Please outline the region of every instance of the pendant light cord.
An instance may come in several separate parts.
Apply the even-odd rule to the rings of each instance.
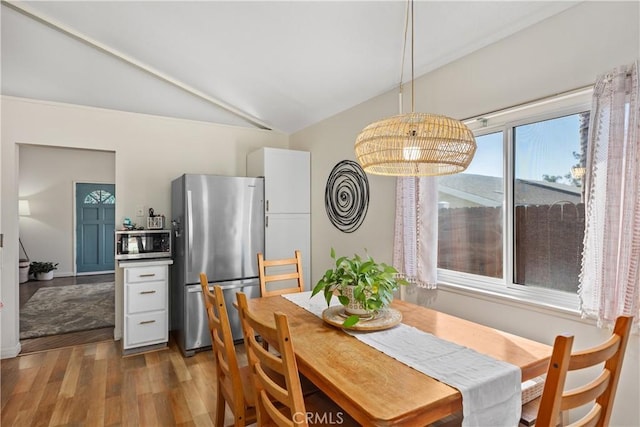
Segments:
[[[414,54],[414,4],[413,0],[409,0],[411,8],[411,112],[414,113]]]
[[[414,0],[407,0],[400,81],[399,106],[400,114],[373,122],[364,128],[357,136],[354,147],[356,156],[364,171],[371,174],[402,177],[414,177],[447,175],[462,172],[467,169],[475,153],[477,146],[473,134],[469,128],[461,122],[442,115],[415,112],[415,66],[414,55],[415,33]],[[402,97],[404,68],[409,40],[408,25],[411,25],[410,41],[411,45],[411,112],[404,115]]]
[[[403,87],[404,65],[406,57],[407,43],[408,38],[409,16],[411,17],[411,43],[410,47],[411,51],[410,53],[411,73],[411,113],[415,112],[414,98],[415,100],[414,79],[414,4],[413,0],[407,0],[405,15],[404,37],[404,41],[402,55],[400,79],[399,87],[400,91],[400,114],[402,114],[402,97]]]
[[[399,104],[399,114],[403,114],[402,101],[403,84],[404,74],[404,66],[406,58],[409,20],[410,4],[411,0],[407,0],[405,11],[405,21],[404,28],[403,45],[401,63],[400,69],[401,69],[400,75],[399,88],[400,103]]]

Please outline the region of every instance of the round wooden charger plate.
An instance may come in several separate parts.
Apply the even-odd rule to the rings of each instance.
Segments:
[[[402,320],[402,313],[396,309],[388,308],[378,311],[376,315],[371,318],[364,317],[360,319],[358,323],[350,327],[344,327],[343,322],[348,317],[343,306],[333,306],[323,310],[322,317],[324,321],[334,326],[348,330],[363,331],[377,331],[387,329],[398,325]]]

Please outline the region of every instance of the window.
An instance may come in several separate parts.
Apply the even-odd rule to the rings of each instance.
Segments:
[[[115,204],[115,198],[110,192],[102,190],[95,190],[90,193],[86,196],[84,200],[84,204]]]
[[[470,125],[476,134],[477,150],[472,162],[464,173],[438,177],[439,215],[438,258],[439,280],[446,283],[488,290],[536,302],[552,301],[557,305],[572,309],[577,301],[577,290],[585,223],[582,184],[585,162],[591,90],[571,99],[559,98],[557,102],[547,100],[544,104],[503,111],[489,119],[483,117]]]
[[[451,270],[497,278],[503,278],[503,212],[504,186],[502,160],[503,132],[497,132],[476,137],[477,150],[473,160],[465,173],[443,176],[438,179],[439,200],[438,267]]]
[[[580,113],[519,126],[513,127],[514,167],[514,183],[513,188],[515,240],[515,271],[514,283],[555,289],[577,293],[585,226],[582,190],[582,178],[585,164],[588,117],[588,113]]]

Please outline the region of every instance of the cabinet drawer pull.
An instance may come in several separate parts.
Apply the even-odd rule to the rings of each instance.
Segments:
[[[154,277],[155,275],[155,273],[150,273],[146,274],[140,274],[139,277]]]
[[[141,291],[140,294],[152,294],[156,293],[156,290],[151,290],[147,291]]]
[[[154,323],[157,321],[155,320],[145,320],[147,321],[142,321],[138,323],[140,324],[149,324]]]

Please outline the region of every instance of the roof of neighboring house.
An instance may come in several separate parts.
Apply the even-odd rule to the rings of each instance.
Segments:
[[[464,173],[439,177],[439,192],[447,199],[453,198],[469,202],[474,205],[485,206],[500,206],[504,199],[502,178],[482,175]],[[581,188],[565,184],[543,181],[518,179],[515,183],[516,205],[538,205],[560,203],[560,202],[581,203]]]

